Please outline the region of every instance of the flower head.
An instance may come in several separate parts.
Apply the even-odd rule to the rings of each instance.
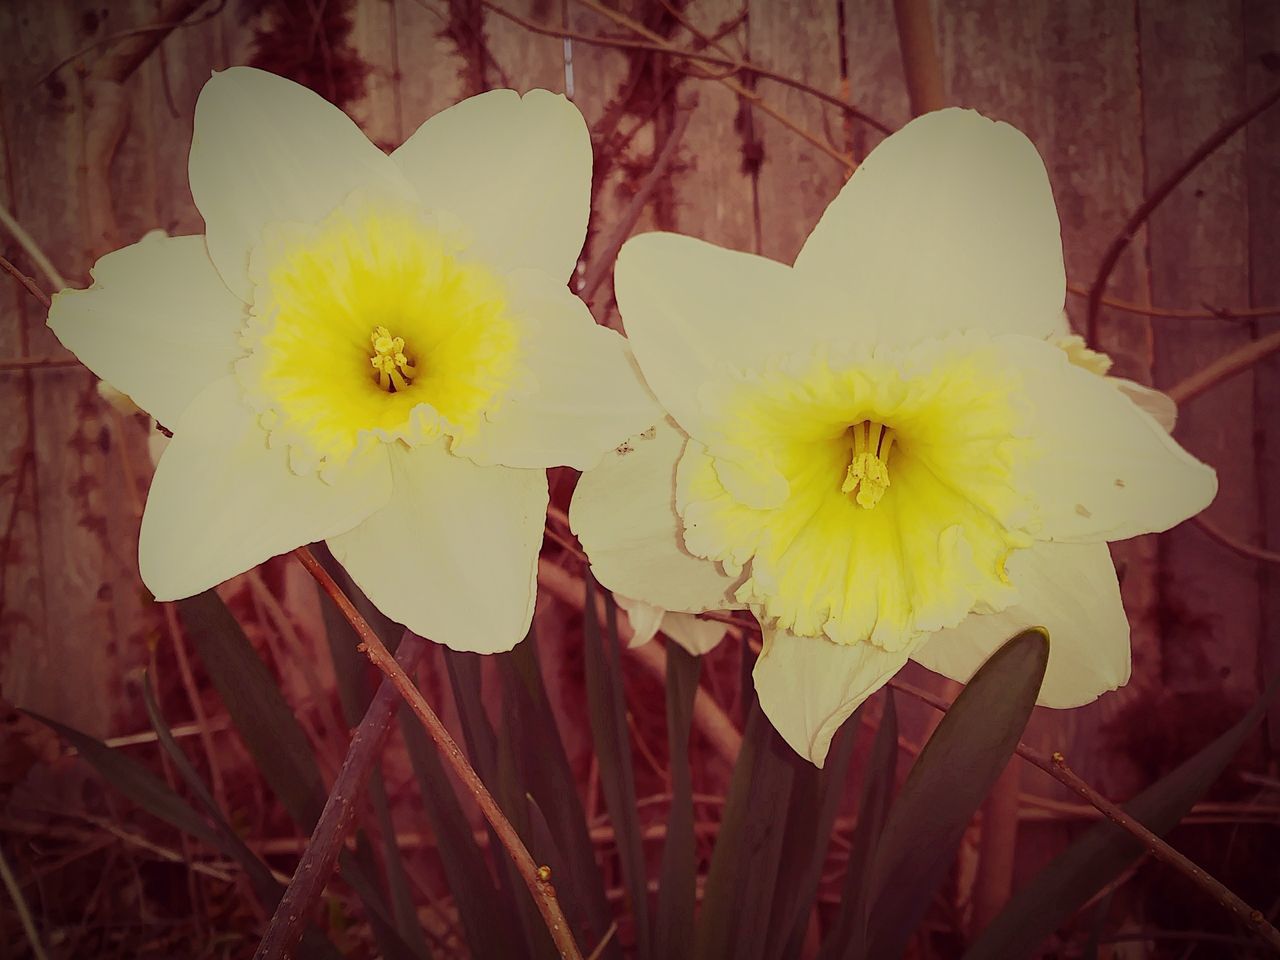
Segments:
[[[474,97],[431,118],[389,157],[372,144],[343,113],[303,87],[258,70],[233,67],[208,81],[197,103],[189,171],[192,193],[207,226],[204,237],[151,236],[99,260],[90,289],[57,295],[48,323],[82,361],[173,431],[150,490],[138,548],[142,577],[159,600],[186,597],[299,545],[324,539],[358,584],[389,617],[457,649],[489,651],[511,648],[530,622],[547,497],[545,467],[561,464],[584,468],[656,416],[619,335],[598,326],[567,286],[586,231],[592,155],[583,117],[562,96],[501,90]]]
[[[877,147],[826,211],[792,267],[671,234],[648,234],[630,240],[619,256],[615,283],[621,312],[644,377],[671,417],[582,478],[570,516],[602,584],[671,611],[748,607],[764,626],[765,646],[754,675],[762,707],[793,748],[820,764],[839,724],[910,657],[949,676],[966,680],[994,648],[1024,626],[1045,625],[1053,638],[1042,703],[1075,706],[1125,682],[1129,671],[1128,630],[1106,541],[1167,528],[1206,506],[1217,490],[1214,472],[1186,454],[1132,398],[1142,393],[1106,376],[1105,358],[1063,337],[1064,272],[1057,216],[1043,164],[1025,136],[970,111],[948,110],[920,117]]]

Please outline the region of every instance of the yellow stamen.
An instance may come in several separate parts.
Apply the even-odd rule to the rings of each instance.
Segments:
[[[879,503],[890,483],[888,468],[888,459],[895,437],[893,430],[885,428],[884,424],[862,421],[852,427],[854,443],[852,459],[841,487],[842,493],[854,493],[856,502],[865,509],[872,509]]]
[[[406,389],[416,373],[415,367],[404,352],[405,342],[402,337],[394,337],[386,326],[377,326],[369,336],[375,353],[370,358],[371,365],[377,373],[377,380],[382,389],[392,393]]]

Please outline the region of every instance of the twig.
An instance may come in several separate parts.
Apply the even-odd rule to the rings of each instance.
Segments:
[[[1216,360],[1197,372],[1189,376],[1165,391],[1170,398],[1180,406],[1197,397],[1222,381],[1232,377],[1280,350],[1280,330],[1252,341]]]
[[[611,941],[617,931],[617,922],[613,921],[598,944],[589,955],[587,960],[598,960],[607,946]]]
[[[1,850],[0,851],[0,876],[13,902],[36,960],[48,960],[48,956],[44,950],[35,925],[19,886]]]
[[[68,284],[42,249],[8,209],[0,204],[0,222],[13,236],[24,251],[57,289],[65,289]]]
[[[383,680],[359,725],[353,733],[344,761],[300,862],[279,903],[255,954],[256,960],[281,960],[300,939],[310,909],[318,899],[333,870],[355,815],[357,802],[389,732],[397,701],[395,685],[389,677]],[[425,649],[426,641],[406,630],[394,661],[401,671],[414,670]]]
[[[1155,858],[1181,872],[1219,903],[1230,911],[1274,948],[1280,951],[1280,932],[1268,923],[1264,915],[1244,902],[1241,898],[1114,803],[1099,793],[1070,769],[1062,753],[1055,751],[1049,758],[1020,741],[1015,749],[1017,754],[1073,791],[1149,849]],[[910,684],[890,679],[889,685],[944,712],[949,708],[944,701]]]
[[[541,25],[503,8],[493,0],[480,0],[485,7],[524,28],[542,35],[600,46],[623,49],[636,49],[665,54],[677,58],[723,68],[727,71],[724,75],[705,73],[701,78],[720,80],[742,73],[773,81],[808,94],[823,102],[840,109],[850,116],[887,135],[894,131],[891,126],[856,107],[840,97],[800,80],[758,65],[746,59],[740,60],[699,51],[682,49],[660,37],[656,40],[641,41],[594,35]],[[637,22],[614,19],[619,23],[643,35],[647,34]],[[687,20],[678,17],[690,32],[694,32]]]
[[[1274,552],[1237,539],[1224,531],[1203,515],[1198,515],[1190,519],[1201,529],[1214,540],[1220,544],[1242,555],[1258,561],[1280,564],[1280,553]]]
[[[36,285],[33,280],[22,272],[4,257],[0,255],[0,267],[13,276],[47,311],[51,306],[50,298]]]
[[[840,153],[823,140],[793,121],[783,113],[766,102],[757,94],[729,76],[708,74],[701,68],[695,68],[698,72],[692,75],[702,75],[708,79],[714,79],[825,154],[833,158],[851,171],[857,167],[852,158]],[[650,40],[668,51],[684,55],[682,50],[639,22],[594,0],[574,0],[578,3]],[[741,63],[739,69],[765,76],[761,69]]]
[[[1246,320],[1280,315],[1280,306],[1270,306],[1241,308],[1229,307],[1216,308],[1206,303],[1203,310],[1195,310],[1143,305],[1103,295],[1100,300],[1103,305],[1120,311],[1143,316],[1182,319]],[[1075,284],[1067,283],[1067,291],[1073,295],[1088,298],[1089,290]]]
[[[1089,291],[1086,321],[1086,339],[1091,348],[1099,348],[1098,327],[1101,299],[1107,282],[1121,255],[1142,225],[1152,213],[1193,170],[1254,118],[1280,100],[1280,87],[1277,87],[1241,113],[1227,121],[1146,197],[1124,224],[1104,255]]]
[[[914,117],[945,107],[945,98],[941,67],[934,35],[931,10],[929,0],[894,0],[894,11],[911,112]]]
[[[679,146],[692,114],[692,108],[678,107],[676,121],[652,168],[644,177],[626,208],[614,224],[585,278],[578,295],[589,304],[593,295],[609,274],[619,251],[640,217],[653,192],[668,172],[675,160]]]
[[[305,546],[294,551],[295,555],[337,605],[360,639],[360,649],[389,680],[422,722],[443,756],[475,800],[481,812],[507,850],[539,909],[561,957],[581,960],[581,955],[556,897],[552,884],[540,876],[538,867],[514,829],[440,720],[404,670],[396,663],[372,629],[333,579]]]

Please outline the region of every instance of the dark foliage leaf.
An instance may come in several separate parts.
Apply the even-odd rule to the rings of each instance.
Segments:
[[[261,904],[269,911],[274,910],[285,890],[275,879],[267,865],[252,852],[225,820],[208,788],[174,738],[154,696],[149,676],[144,674],[142,684],[145,708],[159,743],[188,787],[198,800],[218,837],[217,845],[223,853],[236,861],[246,873]],[[301,936],[300,955],[328,960],[342,960],[338,949],[312,925],[308,924]]]
[[[147,812],[186,833],[214,847],[219,847],[219,837],[208,821],[144,766],[121,752],[113,749],[95,738],[34,712],[23,711],[29,716],[48,727],[69,744],[113,787]]]
[[[475,841],[473,832],[435,748],[418,720],[406,705],[400,711],[401,728],[418,783],[423,805],[436,841],[445,878],[452,893],[466,940],[473,956],[479,960],[502,960],[516,955],[517,948],[508,925],[492,923],[493,913],[508,915],[513,908],[495,886],[482,851]]]
[[[832,830],[844,795],[846,782],[865,702],[846,721],[834,737],[824,766],[821,772],[806,763],[803,775],[812,786],[814,797],[812,802],[794,805],[789,818],[787,848],[795,864],[789,872],[793,879],[778,888],[787,895],[779,901],[774,913],[778,921],[771,930],[771,944],[767,956],[781,958],[800,956],[813,903],[827,857]]]
[[[527,845],[527,809],[522,792],[515,780],[515,765],[508,744],[501,742],[485,711],[482,699],[480,655],[445,650],[445,659],[465,741],[474,766],[482,780],[489,786],[504,813]],[[544,957],[554,954],[554,947],[531,898],[515,866],[494,832],[489,828],[490,848],[494,853],[500,890],[508,905],[507,917],[517,917],[523,943],[519,956]]]
[[[372,682],[368,661],[358,650],[359,637],[328,594],[317,588],[339,698],[347,725],[353,729],[359,724],[372,699],[376,685]],[[368,781],[369,800],[382,837],[383,862],[396,927],[400,935],[419,957],[429,957],[430,953],[413,901],[413,896],[400,854],[381,769],[375,766]],[[363,614],[372,607],[342,567],[322,544],[315,547],[317,558]],[[366,618],[389,651],[395,652],[404,629],[379,614],[376,619]],[[357,857],[366,873],[375,873],[376,866],[363,831],[357,831]]]
[[[998,649],[975,674],[942,720],[917,759],[887,817],[871,866],[867,899],[867,947],[865,957],[900,957],[947,871],[964,830],[1013,753],[1036,701],[1048,659],[1049,641],[1045,632],[1034,629],[1021,632]]]
[[[254,648],[217,594],[212,590],[178,602],[180,617],[243,742],[253,757],[265,781],[299,827],[310,834],[323,810],[326,794],[307,736]],[[344,849],[339,859],[342,875],[362,901],[383,953],[394,960],[412,960],[416,956],[396,931],[383,893],[370,878],[370,870]]]
[[[605,593],[608,615],[608,637],[604,636],[597,618],[594,583],[589,573],[585,577],[584,631],[585,635],[584,654],[586,688],[593,741],[600,771],[600,783],[612,825],[636,933],[636,954],[639,960],[649,960],[652,956],[646,872],[637,813],[635,785],[618,646],[616,615],[611,594]]]
[[[1128,832],[1104,819],[1086,832],[1083,837],[1047,865],[1035,878],[1023,886],[965,954],[965,960],[991,960],[1032,955],[1040,942],[1069,919],[1087,901],[1137,859],[1146,848]],[[1169,832],[1207,791],[1266,714],[1266,710],[1280,684],[1277,677],[1240,721],[1181,765],[1123,805],[1125,810],[1158,836]]]
[[[601,942],[612,918],[578,790],[544,685],[536,651],[536,636],[534,631],[511,651],[494,658],[502,684],[504,715],[519,782],[544,820],[553,846],[563,858],[554,878],[557,895],[578,943],[584,947]],[[611,940],[600,956],[614,960],[621,960],[621,950],[616,940]],[[536,842],[537,817],[529,821],[535,833],[530,842]]]
[[[657,904],[655,938],[655,956],[669,960],[689,960],[693,946],[696,885],[696,863],[691,774],[689,748],[694,700],[701,669],[701,658],[691,655],[676,642],[666,645],[666,704],[672,797],[667,826],[667,835],[663,851]]]
[[[856,824],[851,839],[850,851],[843,884],[840,907],[835,922],[819,952],[819,960],[831,960],[857,955],[865,943],[865,908],[862,900],[867,883],[869,869],[889,808],[895,786],[898,751],[898,722],[892,689],[883,689],[884,708],[863,777],[858,803]]]
[[[743,853],[755,767],[758,755],[763,748],[763,735],[768,724],[753,696],[747,715],[741,748],[734,767],[718,833],[704,887],[702,905],[695,928],[695,957],[731,957],[736,922],[736,895],[741,880],[740,861]]]

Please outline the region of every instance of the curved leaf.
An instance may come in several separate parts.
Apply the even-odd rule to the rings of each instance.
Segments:
[[[917,759],[887,817],[872,864],[866,898],[867,937],[865,957],[900,957],[947,871],[964,830],[1013,753],[1034,706],[1044,674],[1049,652],[1048,635],[1035,627],[1017,635],[995,652],[971,679],[943,719]]]
[[[1032,954],[1040,942],[1070,918],[1085,903],[1140,856],[1146,848],[1128,832],[1105,819],[1088,830],[1083,837],[1047,865],[1032,881],[1020,889],[964,956],[964,960],[995,960]],[[1240,721],[1184,763],[1123,805],[1124,809],[1157,835],[1165,834],[1179,822],[1213,783],[1262,719],[1280,684],[1278,676]]]

